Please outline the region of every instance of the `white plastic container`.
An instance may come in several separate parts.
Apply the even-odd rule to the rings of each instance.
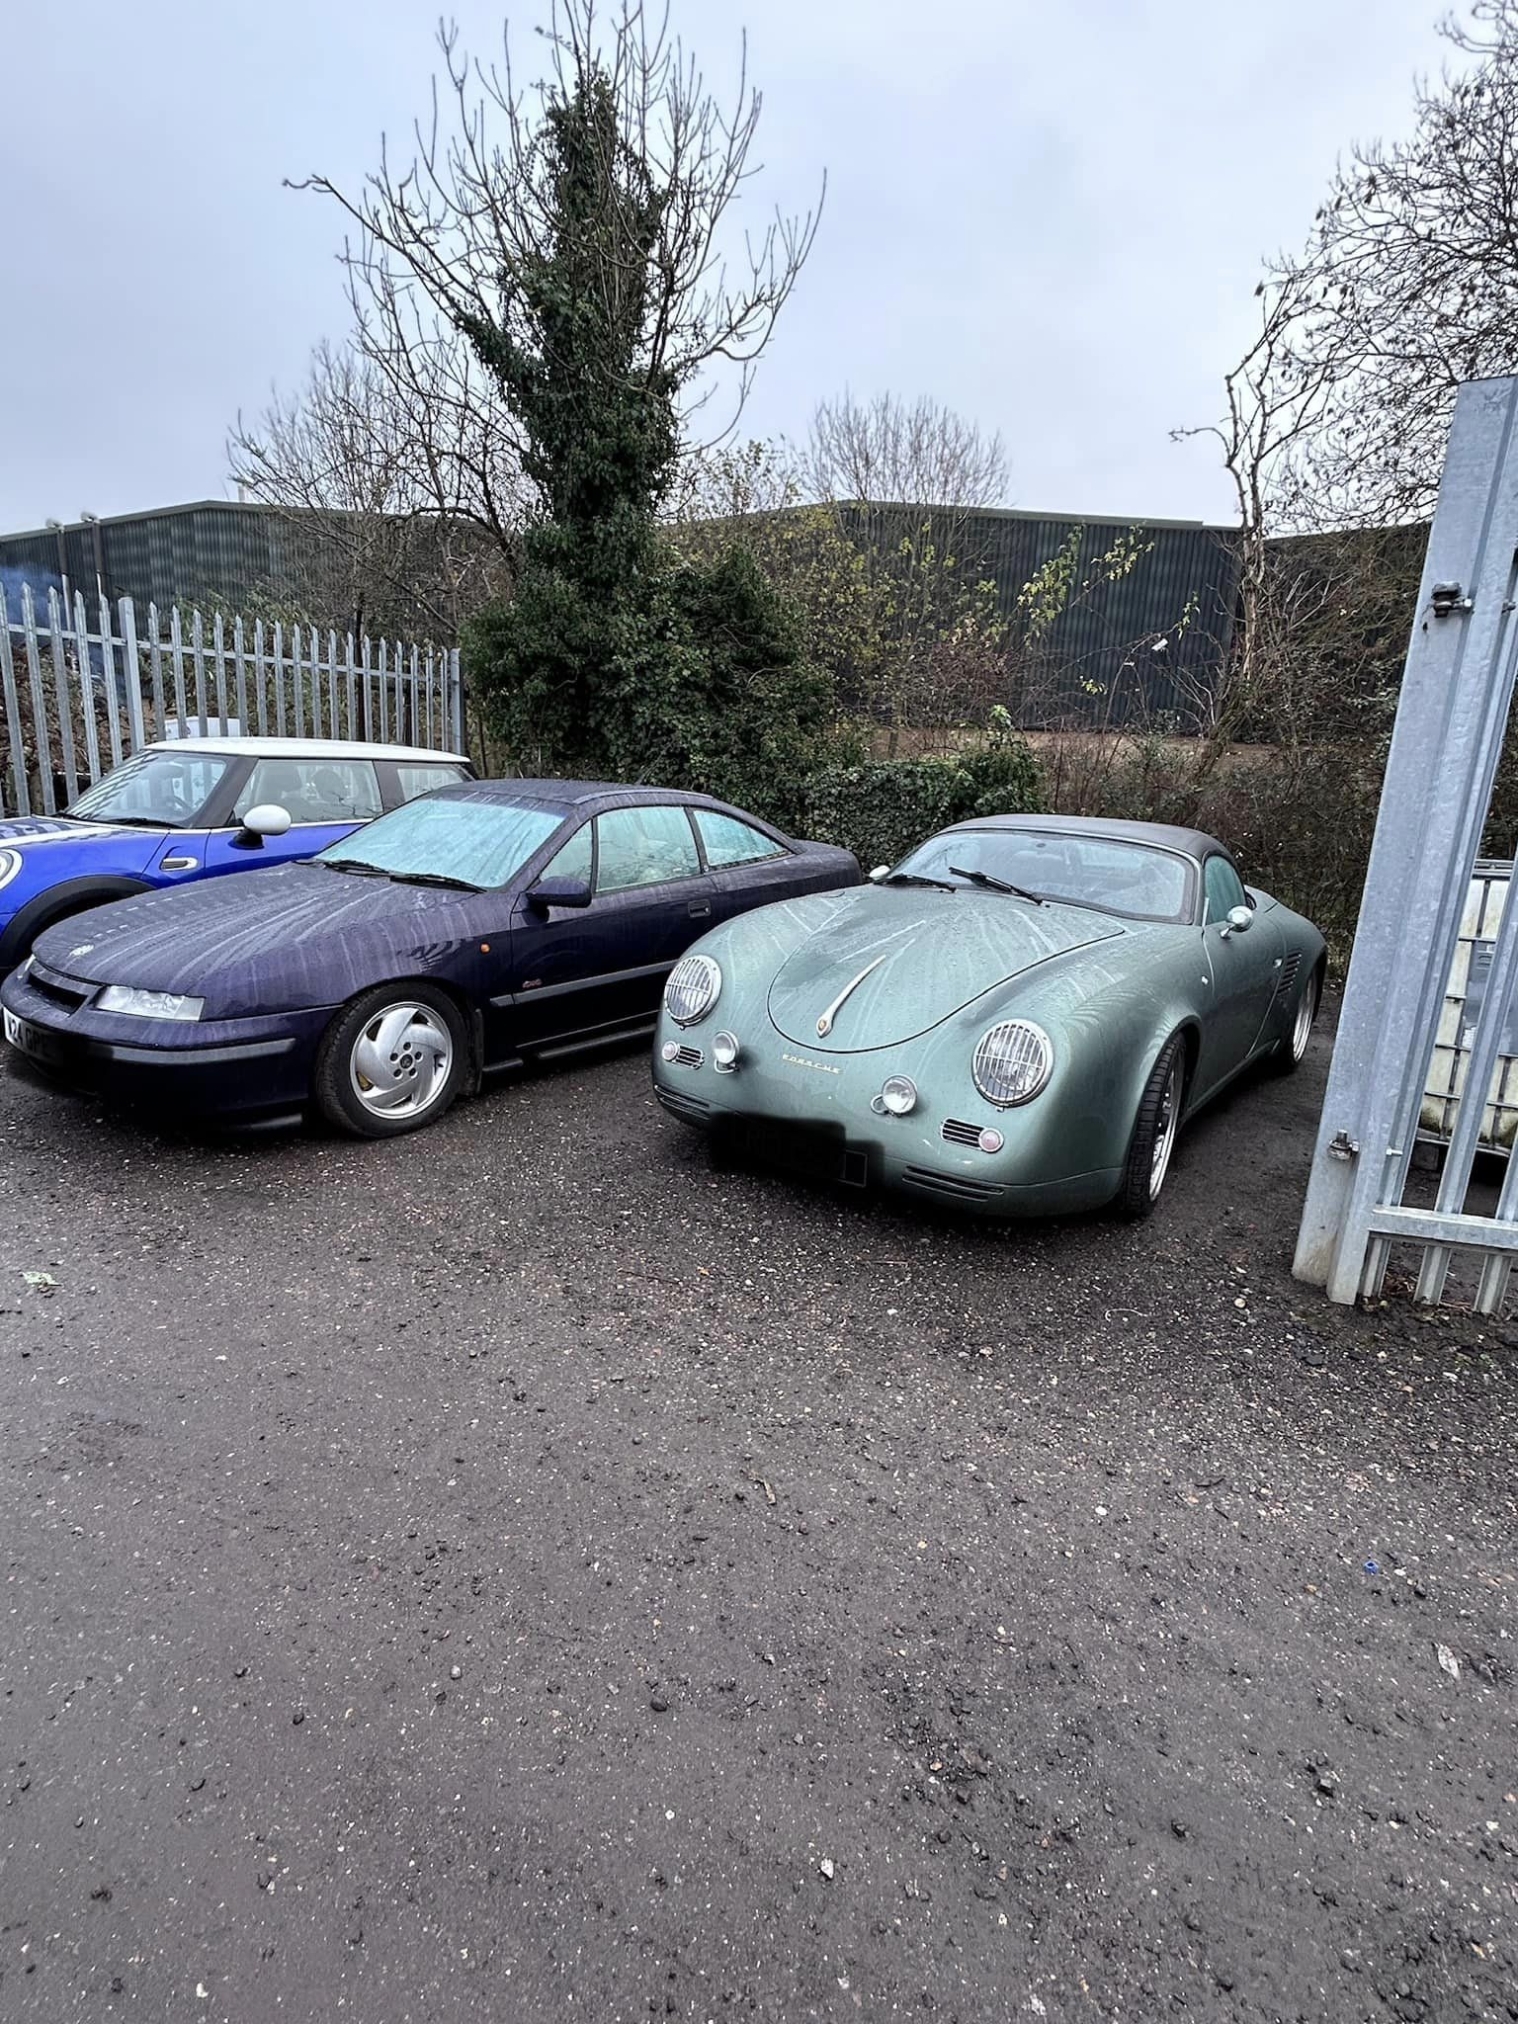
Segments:
[[[1513,874],[1511,863],[1478,860],[1463,912],[1456,952],[1447,987],[1419,1120],[1420,1140],[1448,1143],[1465,1086],[1475,1014],[1483,996],[1495,940]],[[1509,1019],[1483,1117],[1480,1142],[1486,1150],[1507,1156],[1518,1133],[1518,1010]]]

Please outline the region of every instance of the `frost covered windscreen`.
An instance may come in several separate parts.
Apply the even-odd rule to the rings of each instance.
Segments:
[[[335,868],[367,869],[402,878],[432,879],[485,889],[507,885],[538,848],[565,822],[564,814],[536,806],[470,799],[428,798],[407,804],[320,853],[313,862]]]

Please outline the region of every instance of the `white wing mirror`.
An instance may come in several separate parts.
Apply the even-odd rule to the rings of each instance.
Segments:
[[[261,804],[249,809],[242,818],[241,826],[243,835],[259,838],[284,836],[291,826],[291,816],[285,808],[276,804]]]
[[[869,882],[880,883],[888,876],[890,867],[883,864],[875,867],[867,874]]]

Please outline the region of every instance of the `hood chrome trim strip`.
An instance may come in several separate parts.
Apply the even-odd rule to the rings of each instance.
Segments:
[[[837,1014],[852,993],[886,958],[890,951],[886,951],[876,958],[853,978],[843,989],[816,1021],[816,1033],[819,1038],[826,1038],[831,1033]]]

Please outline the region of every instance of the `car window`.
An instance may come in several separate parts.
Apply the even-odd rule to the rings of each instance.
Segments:
[[[395,768],[399,795],[402,802],[406,802],[445,786],[459,784],[467,777],[462,767],[454,765],[443,765],[424,762],[398,763]]]
[[[231,762],[228,756],[202,753],[191,754],[149,750],[130,757],[78,797],[66,813],[89,820],[149,822],[177,828],[192,824],[226,775]]]
[[[1209,924],[1225,920],[1232,909],[1247,905],[1244,887],[1234,866],[1221,856],[1214,855],[1207,858],[1204,868],[1204,923]]]
[[[419,798],[378,818],[361,831],[317,854],[313,863],[340,867],[348,862],[399,875],[429,875],[462,881],[484,889],[505,886],[564,822],[564,813],[537,806],[448,796]]]
[[[604,893],[657,884],[697,876],[700,868],[693,836],[684,806],[657,805],[614,810],[597,817],[598,862],[596,891]]]
[[[294,824],[369,820],[379,814],[381,806],[376,774],[372,762],[326,758],[267,758],[257,761],[237,798],[233,813],[239,821],[250,808],[273,804],[285,808]]]
[[[701,837],[708,865],[715,869],[751,863],[785,854],[784,847],[749,824],[727,815],[697,808],[690,811]]]
[[[589,885],[592,873],[592,824],[587,822],[580,826],[540,873],[539,877],[581,880]]]

